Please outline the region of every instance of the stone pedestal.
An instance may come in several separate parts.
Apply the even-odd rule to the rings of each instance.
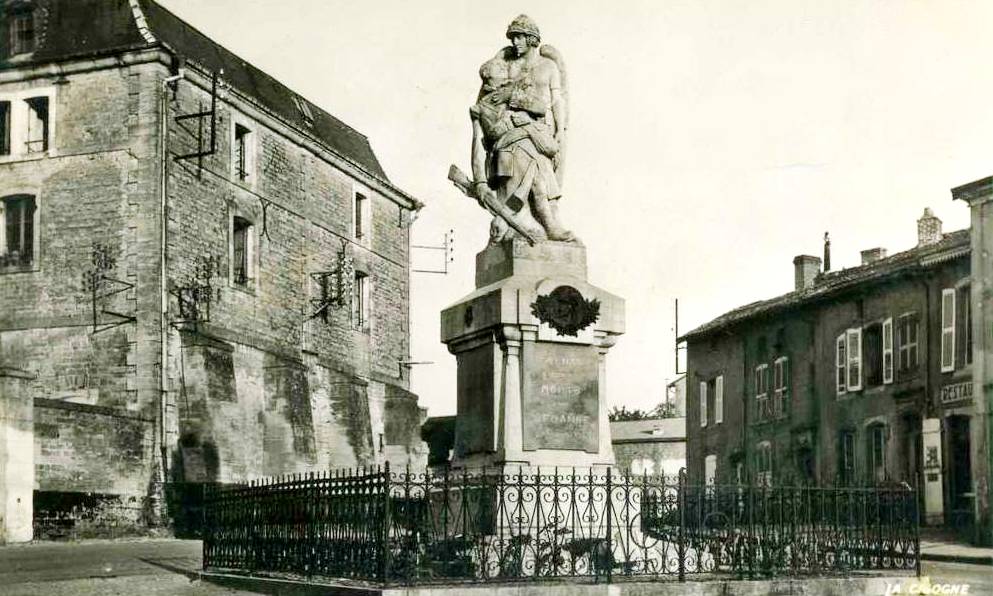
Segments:
[[[476,256],[476,290],[442,312],[441,338],[458,360],[458,399],[453,468],[532,468],[612,466],[614,459],[610,437],[605,390],[605,356],[619,335],[624,332],[624,300],[586,282],[586,254],[583,245],[545,241],[531,247],[521,239],[489,246]]]
[[[0,367],[0,544],[31,541],[33,537],[33,493],[35,477],[34,462],[34,435],[33,402],[28,385],[34,376],[18,369]]]

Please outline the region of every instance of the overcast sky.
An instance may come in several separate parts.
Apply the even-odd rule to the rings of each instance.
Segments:
[[[486,245],[489,216],[450,186],[445,177],[452,162],[468,170],[470,129],[467,111],[478,89],[477,67],[505,44],[505,26],[522,11],[538,21],[544,42],[556,46],[566,58],[571,102],[570,139],[561,217],[588,246],[589,281],[627,299],[627,331],[607,358],[609,404],[648,408],[663,399],[665,382],[674,378],[673,299],[680,298],[680,330],[686,331],[742,304],[791,291],[794,255],[821,255],[823,232],[831,231],[833,269],[859,265],[859,250],[883,246],[892,254],[916,244],[916,220],[928,206],[944,221],[945,232],[968,227],[968,208],[951,200],[950,188],[993,174],[993,34],[993,1],[871,1],[813,0],[552,2],[257,0],[160,0],[182,18],[368,136],[391,181],[428,204],[413,228],[414,244],[440,244],[447,229],[456,231],[456,252],[450,275],[412,275],[412,359],[436,363],[414,368],[413,388],[432,416],[455,412],[455,360],[439,341],[439,311],[473,289],[474,255]],[[429,253],[414,253],[415,265],[433,266]]]

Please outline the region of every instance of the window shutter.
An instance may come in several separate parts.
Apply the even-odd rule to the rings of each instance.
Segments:
[[[941,372],[949,372],[954,370],[955,366],[955,295],[956,293],[954,289],[944,289],[942,292],[942,315],[941,319],[942,323],[941,340]]]
[[[0,155],[10,155],[11,125],[10,119],[11,107],[11,103],[8,101],[0,101]]]
[[[889,318],[884,321],[882,326],[883,360],[883,384],[891,384],[894,379],[893,342],[893,319]]]
[[[854,328],[847,331],[848,372],[847,387],[847,391],[857,391],[862,389],[862,332],[861,328]]]
[[[724,390],[723,381],[723,375],[716,377],[715,388],[715,423],[719,424],[723,422],[723,394]]]
[[[22,262],[27,262],[33,260],[34,234],[34,220],[35,204],[34,199],[26,198],[22,200],[22,221],[23,239],[21,249],[21,254]]]
[[[836,390],[838,395],[846,393],[847,389],[847,363],[846,336],[844,333],[836,338],[836,368],[837,372],[836,379]]]
[[[699,386],[700,406],[700,427],[706,427],[708,414],[707,409],[707,382],[700,382]]]

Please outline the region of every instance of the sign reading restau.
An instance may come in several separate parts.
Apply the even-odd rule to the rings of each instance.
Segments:
[[[944,386],[941,389],[940,398],[942,404],[946,404],[966,400],[971,400],[973,395],[973,384],[970,380],[969,382],[957,383]]]

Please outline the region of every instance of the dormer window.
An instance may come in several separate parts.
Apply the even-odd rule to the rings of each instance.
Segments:
[[[309,105],[305,99],[294,95],[292,98],[298,111],[303,118],[306,125],[312,127],[314,123],[314,117]]]
[[[34,52],[36,44],[35,12],[30,4],[24,3],[18,6],[10,8],[7,15],[9,48],[9,55],[13,56]]]

